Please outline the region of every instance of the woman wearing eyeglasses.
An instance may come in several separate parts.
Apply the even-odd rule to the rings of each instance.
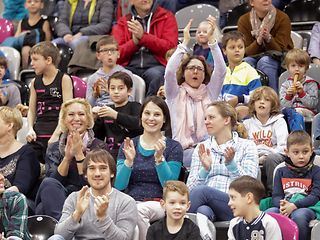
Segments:
[[[208,34],[209,44],[215,63],[215,69],[212,76],[204,58],[199,56],[183,57],[187,52],[187,48],[190,38],[190,28],[192,20],[190,20],[184,30],[184,39],[182,44],[180,44],[168,62],[165,73],[165,89],[167,102],[170,110],[172,127],[172,135],[174,139],[180,142],[184,150],[184,166],[190,166],[191,158],[192,153],[196,144],[204,140],[207,135],[204,120],[204,112],[208,104],[217,99],[221,90],[226,71],[226,66],[218,44],[213,35],[213,31],[215,24],[215,19],[210,16],[206,19],[212,27]]]

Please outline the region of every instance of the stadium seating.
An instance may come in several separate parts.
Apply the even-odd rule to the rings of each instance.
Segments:
[[[281,229],[282,237],[283,240],[298,240],[299,238],[299,230],[297,225],[294,221],[287,217],[283,215],[275,213],[269,212],[268,214],[273,217],[277,221],[280,228]]]
[[[213,238],[216,239],[216,230],[214,224],[210,221],[206,222],[208,223],[209,231],[210,229]],[[198,225],[197,218],[196,219],[196,214],[192,213],[187,213],[186,216],[188,218],[194,222],[194,223]]]
[[[178,25],[179,36],[183,36],[183,30],[191,18],[193,19],[190,30],[190,34],[195,34],[195,33],[200,22],[204,21],[209,15],[214,16],[217,20],[217,26],[219,26],[220,13],[218,9],[215,7],[211,5],[207,4],[195,4],[190,6],[183,8],[176,12],[175,16],[177,21]]]
[[[21,58],[19,51],[11,47],[0,46],[0,51],[2,51],[8,62],[8,68],[10,72],[10,78],[13,80],[17,80],[19,75],[20,70],[20,66]]]
[[[292,2],[285,7],[284,11],[289,17],[291,21],[292,29],[293,30],[295,31],[300,30],[311,30],[315,22],[320,20],[320,8],[319,1],[315,0],[298,0]]]
[[[41,240],[47,239],[54,234],[54,230],[57,223],[57,220],[49,216],[43,215],[36,215],[28,217],[28,224],[27,222],[28,229],[31,235],[32,239],[36,239]]]
[[[248,3],[244,3],[236,7],[230,12],[228,13],[227,17],[227,21],[226,25],[222,30],[223,33],[237,29],[237,23],[239,18],[244,14],[250,11],[251,9],[250,5]]]

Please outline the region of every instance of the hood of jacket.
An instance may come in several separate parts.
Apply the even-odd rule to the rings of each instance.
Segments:
[[[253,118],[253,120],[256,125],[265,127],[273,124],[278,120],[281,118],[285,117],[284,116],[283,114],[278,114],[273,116],[272,116],[268,119],[266,123],[264,124],[261,123],[260,120],[259,121],[255,115]]]
[[[154,0],[150,10],[147,16],[145,17],[149,17],[151,13],[154,13],[158,5],[158,0]],[[130,5],[130,12],[134,17],[138,17],[137,11],[136,10],[134,6],[135,5]]]

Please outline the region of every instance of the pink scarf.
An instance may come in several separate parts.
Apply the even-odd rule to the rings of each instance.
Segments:
[[[195,135],[198,141],[202,141],[207,132],[204,122],[205,114],[204,116],[204,111],[210,102],[207,91],[207,86],[202,83],[198,89],[193,88],[184,82],[181,86],[182,88],[179,95],[177,103],[177,114],[176,125],[177,139],[181,144],[184,150],[185,149],[191,146],[195,143],[191,136]]]

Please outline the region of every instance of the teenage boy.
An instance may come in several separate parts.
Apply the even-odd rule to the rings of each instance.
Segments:
[[[26,199],[24,195],[18,192],[9,191],[5,191],[5,180],[4,176],[0,173],[0,239],[17,240],[29,240],[30,238],[27,227],[28,208]]]
[[[84,186],[80,191],[71,193],[65,202],[60,220],[55,229],[55,235],[49,239],[61,239],[61,235],[65,240],[78,239],[104,239],[131,240],[133,236],[136,225],[138,212],[135,201],[129,196],[119,191],[112,187],[115,178],[116,170],[115,162],[111,155],[106,150],[96,150],[88,153],[83,163],[83,170],[90,186]]]
[[[320,167],[314,164],[314,156],[311,137],[305,131],[299,130],[289,134],[287,141],[287,148],[285,152],[287,156],[285,160],[286,165],[278,169],[275,174],[274,181],[274,186],[272,196],[272,203],[274,207],[268,210],[268,211],[280,213],[291,218],[295,222],[297,223],[299,230],[299,240],[310,239],[311,230],[309,226],[310,221],[316,218],[316,213],[311,208],[319,202],[320,190]]]
[[[190,206],[189,196],[189,192],[188,188],[184,182],[178,181],[167,181],[163,190],[163,199],[160,200],[160,203],[166,213],[166,216],[150,226],[148,230],[146,240],[157,240],[180,239],[201,240],[200,231],[197,225],[187,218],[185,218],[185,215],[188,210]]]
[[[133,77],[132,72],[117,64],[116,63],[120,55],[118,43],[111,34],[103,37],[97,42],[96,49],[96,56],[98,60],[102,62],[102,67],[99,69],[92,75],[88,78],[87,85],[86,98],[91,105],[92,106],[99,106],[112,105],[113,103],[108,93],[107,88],[107,81],[112,74],[118,71],[126,72],[131,78]]]
[[[225,101],[228,101],[233,107],[239,106],[238,104],[244,105],[248,104],[250,98],[250,94],[257,88],[261,86],[260,77],[256,70],[247,63],[243,61],[245,53],[245,42],[244,35],[237,31],[232,31],[225,34],[222,39],[223,51],[227,57],[228,61],[227,71],[221,92],[220,98]],[[240,118],[245,117],[248,113],[248,108],[245,106],[240,106],[237,110],[241,112]]]
[[[8,79],[4,79],[6,72],[8,64],[6,58],[0,56],[0,106],[3,106],[14,107],[21,102],[20,92],[16,84]]]
[[[261,181],[249,176],[242,176],[232,181],[229,187],[229,206],[233,212],[235,218],[231,220],[228,231],[228,239],[231,240],[255,239],[276,240],[281,240],[282,237],[280,228],[276,220],[269,215],[259,210],[259,203],[265,194],[265,190]]]

